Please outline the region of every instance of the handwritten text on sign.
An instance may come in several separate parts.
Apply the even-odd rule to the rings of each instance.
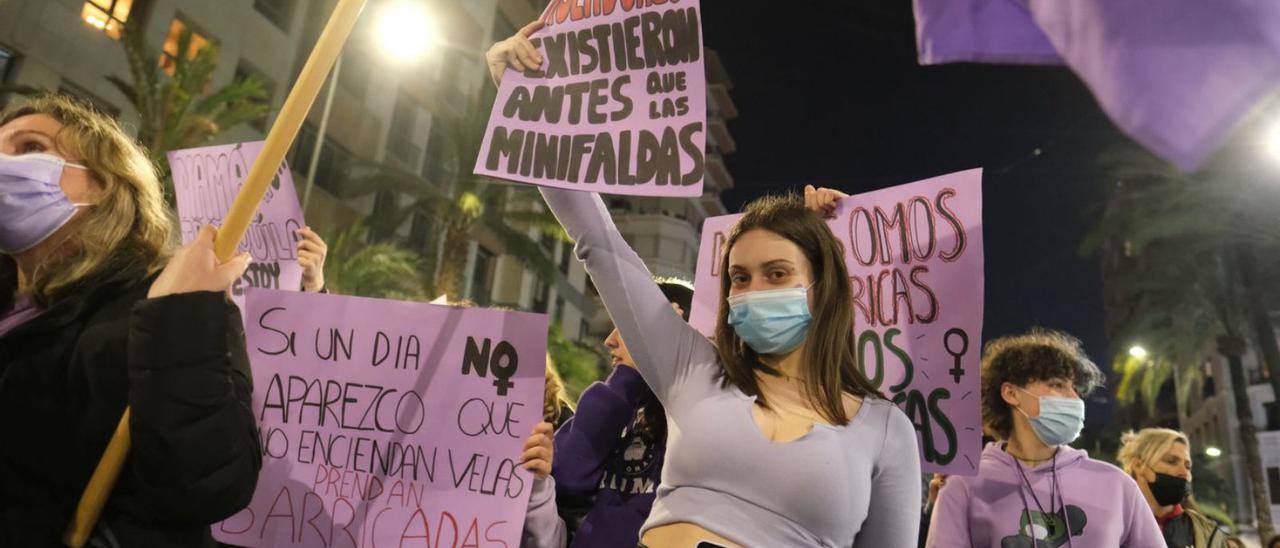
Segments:
[[[663,196],[700,196],[705,167],[706,101],[699,0],[670,0],[659,2],[552,2],[543,17],[546,26],[530,39],[545,59],[541,68],[520,73],[510,69],[502,80],[475,168],[477,174],[554,187],[619,194]]]
[[[304,293],[254,289],[246,294],[246,340],[254,370],[254,407],[263,453],[263,465],[252,501],[244,511],[213,527],[216,539],[243,546],[481,546],[518,546],[533,476],[519,467],[523,442],[541,418],[546,346],[546,316],[521,313]]]
[[[238,144],[213,146],[172,151],[168,155],[174,183],[183,243],[191,241],[203,225],[221,225],[261,149],[263,141]],[[282,163],[237,251],[250,253],[253,261],[244,275],[233,283],[232,296],[242,308],[244,291],[248,287],[299,290],[303,271],[297,261],[295,231],[306,226],[288,165]]]
[[[861,368],[868,378],[906,412],[917,428],[924,470],[974,476],[981,448],[980,387],[980,364],[984,279],[981,203],[981,170],[972,170],[857,195],[842,200],[829,226],[843,245],[853,291],[856,337]],[[720,251],[739,215],[708,218],[703,227],[690,323],[709,337],[713,334],[720,303]]]

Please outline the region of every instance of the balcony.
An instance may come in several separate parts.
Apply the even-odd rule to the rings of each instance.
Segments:
[[[654,213],[627,213],[615,215],[616,223],[620,232],[645,262],[653,274],[660,276],[675,276],[691,280],[699,243],[698,230],[690,221],[673,215],[658,212]]]

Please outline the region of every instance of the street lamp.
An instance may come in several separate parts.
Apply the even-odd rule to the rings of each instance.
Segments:
[[[1268,127],[1264,129],[1263,138],[1263,145],[1275,161],[1280,162],[1280,114],[1271,120]]]
[[[431,18],[423,2],[419,1],[401,0],[385,6],[379,13],[377,21],[377,35],[379,48],[390,58],[401,63],[409,62],[417,59],[431,46],[434,36]]]
[[[1145,359],[1148,355],[1147,350],[1143,347],[1139,345],[1133,345],[1129,350],[1129,355],[1137,359],[1141,360]]]
[[[1222,450],[1215,446],[1210,446],[1205,449],[1205,454],[1209,457],[1216,458],[1222,455]]]
[[[398,64],[407,64],[419,58],[429,49],[435,35],[430,16],[422,1],[399,0],[382,8],[377,17],[375,37],[378,48]],[[344,56],[339,54],[330,73],[328,89],[307,172],[307,184],[303,193],[301,206],[305,215],[315,180],[320,157]]]

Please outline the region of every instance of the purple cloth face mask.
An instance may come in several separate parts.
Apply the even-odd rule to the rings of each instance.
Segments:
[[[79,207],[85,207],[92,204],[73,204],[60,187],[60,181],[64,166],[87,170],[85,166],[67,163],[64,159],[50,154],[29,154],[16,156],[0,153],[0,254],[12,255],[26,251],[44,241],[71,220]]]

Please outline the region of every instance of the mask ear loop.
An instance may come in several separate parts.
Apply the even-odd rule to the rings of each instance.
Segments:
[[[64,161],[64,167],[70,167],[80,169],[86,171],[93,177],[93,172],[86,166],[79,164],[72,163]],[[100,205],[95,202],[69,202],[73,207],[80,208],[85,208]]]

